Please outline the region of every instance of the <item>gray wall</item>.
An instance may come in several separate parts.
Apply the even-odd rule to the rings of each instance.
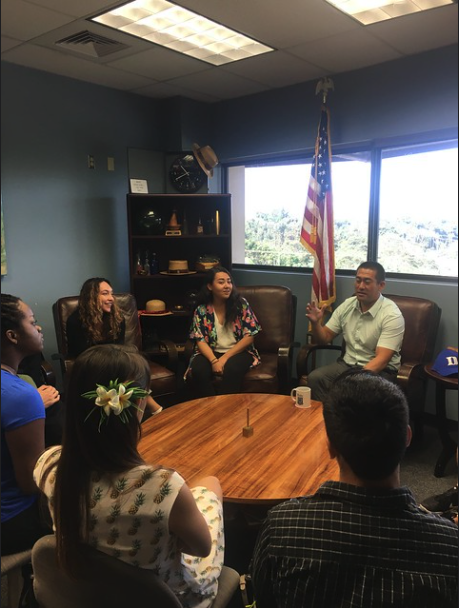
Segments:
[[[331,140],[333,145],[372,141],[446,129],[457,131],[458,121],[458,47],[454,45],[436,51],[385,63],[380,65],[333,76],[334,89],[327,98],[331,114]],[[300,151],[314,147],[320,110],[320,96],[315,95],[316,80],[244,98],[221,102],[215,108],[213,145],[222,161],[261,155]]]
[[[83,281],[91,276],[104,276],[110,278],[116,290],[129,291],[126,208],[128,148],[158,148],[162,145],[158,127],[161,123],[157,103],[152,100],[2,62],[2,193],[8,273],[2,280],[2,291],[18,295],[31,305],[44,330],[46,355],[56,351],[51,305],[58,297],[78,293]],[[115,172],[107,171],[107,157],[115,158]],[[88,169],[87,154],[95,157],[95,170]]]
[[[315,95],[315,81],[210,106],[182,99],[166,103],[2,62],[2,194],[9,275],[2,277],[2,290],[19,296],[32,305],[45,334],[47,358],[56,348],[50,305],[60,296],[77,293],[83,281],[90,276],[108,276],[117,291],[129,290],[129,281],[126,216],[126,194],[129,188],[128,149],[158,151],[188,149],[195,140],[201,145],[211,144],[222,161],[312,148],[317,128],[320,101]],[[423,132],[457,133],[457,45],[429,53],[334,77],[335,91],[329,98],[332,115],[332,144],[349,143]],[[434,300],[444,309],[437,348],[457,343],[457,284],[421,284],[408,281],[388,281],[387,292],[425,296]],[[297,340],[303,343],[306,331],[304,308],[310,289],[310,275],[236,271],[236,280],[242,284],[287,284],[298,297]],[[342,301],[352,290],[352,278],[337,278],[338,299]],[[457,394],[449,394],[449,417],[457,419]],[[95,155],[96,170],[87,169],[87,154]],[[107,157],[115,158],[115,172],[107,171]]]

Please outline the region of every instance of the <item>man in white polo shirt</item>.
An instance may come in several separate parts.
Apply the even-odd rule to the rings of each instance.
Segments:
[[[400,365],[400,351],[405,329],[405,323],[401,311],[393,301],[383,297],[381,293],[385,286],[385,271],[382,265],[376,262],[367,261],[361,264],[357,270],[355,280],[355,294],[346,300],[336,309],[327,323],[322,325],[325,310],[318,308],[315,302],[307,303],[306,315],[310,321],[314,344],[329,344],[337,335],[342,334],[346,344],[345,354],[334,363],[317,368],[308,375],[308,385],[312,390],[312,398],[319,401],[323,400],[333,380],[347,369],[353,367],[370,370],[395,381]]]

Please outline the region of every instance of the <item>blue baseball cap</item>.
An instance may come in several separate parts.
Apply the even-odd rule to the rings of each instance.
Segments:
[[[448,347],[440,352],[435,361],[434,365],[432,366],[432,370],[440,375],[445,376],[450,376],[458,373],[458,350],[452,347]]]

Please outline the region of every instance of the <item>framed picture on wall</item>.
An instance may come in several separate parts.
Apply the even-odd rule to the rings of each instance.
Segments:
[[[7,274],[6,248],[5,243],[4,230],[3,209],[3,205],[1,200],[1,274],[2,276]]]

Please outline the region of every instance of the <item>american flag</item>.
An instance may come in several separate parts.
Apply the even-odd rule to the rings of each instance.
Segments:
[[[302,244],[314,257],[314,265],[312,279],[312,286],[311,301],[316,302],[319,307],[330,308],[336,298],[335,279],[333,206],[331,180],[331,148],[329,132],[329,109],[323,104],[313,160],[300,240]]]

